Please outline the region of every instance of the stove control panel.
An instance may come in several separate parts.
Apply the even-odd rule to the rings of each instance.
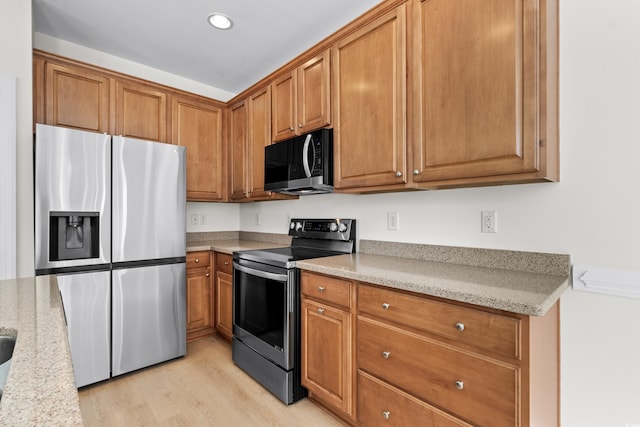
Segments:
[[[289,229],[289,235],[299,238],[306,238],[332,240],[355,240],[355,219],[344,219],[339,218],[335,219],[291,219]]]

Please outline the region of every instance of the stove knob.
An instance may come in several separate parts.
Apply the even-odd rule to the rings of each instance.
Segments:
[[[338,230],[338,226],[337,223],[331,223],[330,226],[330,230],[331,232],[335,232]]]
[[[290,229],[293,230],[294,230],[296,226],[294,221],[291,221],[290,225]]]
[[[343,232],[347,231],[347,227],[348,228],[346,223],[340,223],[339,226],[339,232]]]
[[[303,227],[302,222],[297,222],[296,225],[296,231],[302,230]]]

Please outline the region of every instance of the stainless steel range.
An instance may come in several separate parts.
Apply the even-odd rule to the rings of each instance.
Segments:
[[[233,287],[233,325],[232,358],[235,363],[285,403],[290,404],[306,396],[306,391],[301,384],[300,349],[300,274],[296,261],[352,253],[356,248],[356,221],[352,219],[291,219],[289,233],[293,240],[290,247],[234,252]]]

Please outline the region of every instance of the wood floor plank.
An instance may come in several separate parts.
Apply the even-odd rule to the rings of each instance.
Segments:
[[[236,427],[273,426],[288,426],[322,427],[345,426],[342,422],[306,399],[291,405],[284,405],[254,380],[232,363],[230,343],[217,336],[212,336],[187,344],[187,356],[84,388],[79,391],[81,409],[84,423],[88,426],[124,425],[133,426],[230,426]]]

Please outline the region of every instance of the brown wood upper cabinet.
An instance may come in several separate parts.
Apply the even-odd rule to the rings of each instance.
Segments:
[[[557,88],[557,0],[485,0],[470,2],[463,0],[412,0],[413,76],[413,155],[410,160],[413,179],[421,187],[452,186],[551,180],[558,180]]]
[[[115,126],[117,135],[156,141],[167,142],[167,112],[168,106],[167,93],[153,86],[124,81],[117,81],[116,86],[116,119]]]
[[[335,187],[342,190],[386,186],[404,186],[406,182],[406,40],[406,5],[403,4],[369,23],[357,31],[338,41],[332,50],[333,67],[334,143],[334,161]]]
[[[68,127],[95,132],[110,132],[110,90],[112,83],[111,79],[103,74],[86,69],[76,68],[49,62],[41,58],[35,58],[34,65],[35,88],[34,92],[35,102],[35,122],[58,126]]]
[[[330,103],[330,51],[327,50],[321,54],[314,57],[295,69],[278,78],[271,84],[272,90],[272,141],[279,141],[331,124]]]
[[[195,200],[211,201],[224,199],[224,180],[223,176],[225,163],[222,134],[223,113],[222,104],[220,104],[194,97],[180,96],[172,96],[172,143],[186,147],[187,193],[187,200]]]
[[[250,94],[247,98],[232,105],[229,109],[230,178],[230,199],[234,201],[245,201],[268,200],[292,197],[264,191],[264,147],[271,144],[271,86],[268,85]]]

